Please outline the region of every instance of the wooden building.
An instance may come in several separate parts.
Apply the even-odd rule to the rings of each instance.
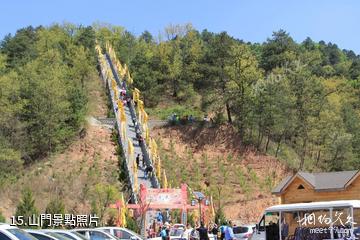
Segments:
[[[327,172],[317,173],[299,172],[291,176],[286,177],[273,191],[273,193],[280,198],[280,203],[282,204],[326,201],[343,200],[360,200],[360,169],[355,171]]]

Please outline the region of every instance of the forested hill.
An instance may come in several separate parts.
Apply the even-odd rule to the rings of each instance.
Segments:
[[[0,43],[0,177],[10,177],[25,164],[29,164],[67,146],[70,140],[81,130],[87,106],[86,82],[90,75],[96,74],[94,48],[95,38],[101,43],[109,41],[114,47],[121,61],[127,64],[134,80],[134,86],[141,90],[144,102],[151,116],[166,117],[174,111],[181,115],[193,115],[199,119],[206,113],[218,124],[229,123],[237,129],[239,136],[239,146],[250,145],[259,150],[286,159],[291,167],[297,168],[335,170],[360,168],[360,101],[360,57],[350,50],[341,50],[334,43],[315,42],[308,38],[300,43],[295,42],[288,33],[282,30],[276,32],[263,43],[248,43],[230,36],[225,32],[213,33],[206,30],[198,31],[190,25],[171,25],[156,38],[146,30],[138,37],[121,27],[97,24],[87,27],[65,24],[46,27],[29,27],[18,30],[14,36],[8,35]]]
[[[216,123],[222,124],[227,121],[237,128],[241,140],[240,144],[247,144],[257,147],[259,151],[269,152],[276,156],[280,155],[294,168],[312,170],[336,170],[360,168],[360,123],[359,119],[360,109],[360,56],[349,50],[340,50],[336,44],[312,41],[310,37],[299,43],[295,42],[288,33],[282,30],[275,32],[263,44],[249,43],[236,39],[225,32],[213,33],[206,30],[200,31],[193,29],[191,25],[172,25],[156,38],[147,31],[137,37],[120,27],[100,28],[101,38],[110,41],[115,48],[120,59],[128,64],[134,80],[134,85],[142,91],[146,106],[151,107],[148,112],[164,117],[172,112],[176,112],[181,115],[194,114],[201,118],[203,113],[208,113]]]
[[[96,63],[94,50],[95,38],[95,33],[92,27],[79,27],[70,25],[55,25],[48,27],[29,27],[18,30],[14,36],[8,35],[1,41],[0,52],[0,182],[5,179],[15,179],[24,165],[28,165],[47,156],[51,153],[62,149],[68,145],[70,140],[81,130],[87,107],[87,99],[86,82],[90,75],[96,74]]]

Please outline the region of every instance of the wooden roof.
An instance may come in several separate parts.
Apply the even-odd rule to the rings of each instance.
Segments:
[[[301,179],[307,183],[312,186],[315,191],[332,191],[345,190],[347,186],[351,184],[351,182],[359,176],[360,170],[355,170],[353,171],[327,172],[316,173],[302,172],[301,171],[291,176],[289,176],[282,180],[272,192],[274,194],[279,194],[283,193],[286,189],[297,177]]]

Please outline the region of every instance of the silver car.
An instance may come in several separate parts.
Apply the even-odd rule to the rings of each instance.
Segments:
[[[88,239],[84,236],[76,232],[72,232],[67,230],[59,229],[41,229],[43,230],[38,230],[45,233],[51,236],[53,236],[62,240],[65,240],[62,238],[65,238],[69,240],[86,240]]]
[[[257,227],[253,225],[245,225],[243,226],[234,226],[233,229],[234,237],[239,240],[246,240],[251,239],[251,238],[254,233],[254,229]]]
[[[72,239],[64,238],[59,235],[50,235],[44,232],[38,230],[30,229],[25,229],[26,233],[27,232],[34,237],[39,240],[70,240]]]
[[[0,223],[0,239],[3,240],[37,240],[37,239],[25,231],[16,227],[6,224]]]
[[[107,232],[119,239],[122,240],[143,240],[143,238],[141,236],[134,232],[126,228],[118,227],[100,227],[95,229]]]
[[[79,233],[84,236],[88,240],[118,240],[118,239],[109,233],[98,229],[73,229],[72,232],[76,232]]]

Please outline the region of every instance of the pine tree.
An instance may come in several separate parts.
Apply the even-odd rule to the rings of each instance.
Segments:
[[[24,223],[28,223],[29,217],[33,217],[33,215],[37,216],[38,215],[38,211],[35,205],[35,199],[33,198],[33,194],[31,190],[27,188],[23,189],[22,198],[20,202],[17,206],[15,216],[22,216],[24,220]]]
[[[55,197],[50,201],[46,207],[45,213],[47,214],[51,214],[52,216],[55,214],[60,214],[63,216],[65,213],[65,205],[61,198],[57,197]],[[43,228],[45,228],[49,227],[50,222],[48,221],[50,220],[45,220],[44,225],[43,223]]]

